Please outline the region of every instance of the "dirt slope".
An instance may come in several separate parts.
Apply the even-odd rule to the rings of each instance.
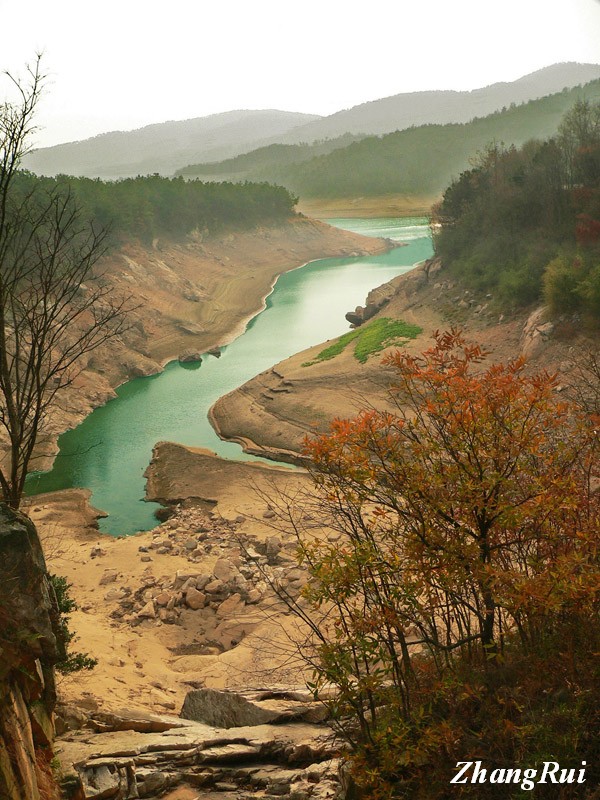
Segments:
[[[316,431],[326,431],[332,418],[353,416],[359,409],[371,405],[387,407],[387,389],[394,376],[380,364],[382,353],[374,354],[363,365],[355,358],[352,344],[333,359],[306,366],[324,348],[322,344],[281,362],[219,400],[211,410],[211,420],[222,437],[240,442],[247,451],[285,460],[293,460],[301,450],[304,437]],[[532,369],[546,368],[564,373],[565,379],[572,368],[575,351],[581,342],[561,339],[553,325],[545,321],[543,310],[531,308],[511,315],[499,314],[491,297],[478,298],[446,275],[440,262],[435,260],[389,282],[393,288],[389,301],[373,318],[387,317],[418,325],[424,330],[418,337],[405,345],[411,352],[420,353],[432,343],[432,333],[455,325],[461,327],[470,337],[490,350],[490,360],[501,361],[522,354],[527,357]]]

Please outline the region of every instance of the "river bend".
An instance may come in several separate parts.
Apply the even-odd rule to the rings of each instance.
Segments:
[[[364,302],[369,291],[412,267],[433,254],[427,221],[424,217],[398,219],[374,219],[330,220],[331,224],[366,235],[388,237],[405,244],[382,255],[353,258],[319,260],[281,275],[266,302],[266,308],[251,320],[243,334],[222,350],[220,359],[206,354],[201,365],[182,365],[173,360],[160,374],[131,380],[117,389],[117,397],[95,410],[76,428],[59,437],[59,450],[52,471],[30,475],[26,489],[30,494],[74,487],[90,488],[92,505],[107,512],[109,516],[99,522],[101,530],[116,536],[154,528],[156,504],[143,502],[145,485],[143,474],[150,460],[154,444],[161,440],[178,442],[188,446],[208,448],[223,457],[242,460],[257,460],[242,452],[240,445],[220,440],[207,419],[208,410],[218,398],[236,388],[257,374],[295,353],[348,331],[345,313]]]

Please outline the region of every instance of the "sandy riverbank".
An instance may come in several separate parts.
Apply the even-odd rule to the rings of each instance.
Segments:
[[[186,504],[175,517],[152,531],[123,539],[100,535],[95,524],[100,513],[88,505],[89,492],[74,489],[27,499],[22,509],[31,516],[42,536],[50,570],[67,578],[79,608],[72,616],[71,625],[79,641],[74,645],[100,660],[96,670],[60,679],[61,698],[88,708],[130,706],[177,712],[188,689],[199,682],[214,686],[247,684],[260,680],[261,670],[278,679],[273,653],[285,646],[280,623],[274,624],[272,596],[261,586],[260,599],[217,617],[214,607],[196,612],[183,605],[175,623],[160,618],[158,605],[155,617],[138,616],[140,600],[163,588],[176,595],[177,573],[205,574],[220,557],[240,561],[239,537],[255,542],[273,535],[272,523],[265,521],[267,488],[304,485],[306,474],[249,464],[236,464],[173,445],[164,445],[149,480],[150,495]],[[201,352],[230,341],[261,308],[278,275],[316,258],[384,252],[387,243],[332,228],[318,221],[299,217],[280,227],[224,236],[210,241],[156,242],[149,248],[133,242],[112,255],[106,271],[116,296],[128,295],[140,308],[132,314],[132,331],[103,350],[95,353],[56,413],[48,430],[47,452],[53,454],[57,433],[79,422],[88,412],[114,395],[114,388],[129,378],[158,371],[164,363],[188,348]],[[295,564],[290,548],[283,552],[288,570]]]
[[[301,199],[298,205],[298,210],[308,216],[323,219],[348,218],[370,218],[387,217],[392,218],[412,216],[429,216],[433,204],[441,198],[431,195],[424,196],[402,195],[384,195],[373,197],[365,197]]]
[[[205,352],[212,347],[227,344],[243,331],[249,320],[260,311],[278,275],[317,258],[383,252],[387,247],[386,242],[339,230],[318,221],[298,216],[281,225],[215,237],[202,242],[193,237],[180,242],[156,240],[151,247],[132,241],[106,259],[103,268],[115,298],[127,297],[135,310],[129,314],[131,327],[125,334],[92,354],[82,372],[60,398],[39,441],[35,469],[48,469],[56,453],[56,440],[60,433],[75,426],[96,407],[113,398],[115,388],[129,379],[159,372],[165,364],[184,351]]]
[[[393,381],[393,373],[380,365],[385,350],[374,354],[361,364],[354,355],[352,344],[331,360],[313,363],[325,345],[321,344],[279,363],[218,400],[211,409],[210,416],[214,428],[222,438],[238,442],[249,453],[292,462],[302,450],[304,438],[318,432],[326,432],[335,417],[352,417],[362,408],[374,407],[392,410],[388,390]],[[572,343],[548,335],[544,328],[543,310],[521,310],[512,314],[499,314],[488,298],[475,298],[472,293],[447,276],[439,261],[426,263],[390,281],[389,300],[374,317],[389,317],[420,326],[423,332],[402,347],[417,355],[431,345],[433,332],[458,326],[490,352],[489,360],[504,361],[522,354],[528,359],[533,369],[546,369],[567,375],[573,367]]]
[[[301,669],[284,657],[293,621],[278,604],[260,574],[244,568],[244,548],[263,549],[269,537],[279,538],[281,545],[273,561],[274,569],[288,572],[295,567],[294,544],[275,531],[266,496],[282,491],[294,493],[306,486],[309,477],[303,472],[222,460],[208,452],[165,443],[156,448],[149,480],[149,493],[166,501],[177,499],[180,505],[174,516],[151,531],[119,539],[101,534],[93,527],[97,512],[87,504],[87,491],[67,490],[30,499],[23,508],[40,530],[50,572],[67,577],[79,609],[71,615],[71,627],[78,637],[72,649],[85,651],[99,660],[95,670],[59,678],[60,700],[88,710],[134,708],[165,713],[178,713],[187,691],[200,684],[215,688],[301,683]],[[226,595],[215,594],[203,608],[191,609],[185,602],[187,576],[211,575],[218,560],[247,575],[239,603],[219,608]],[[161,594],[178,599],[172,616],[161,618]],[[143,611],[149,600],[155,604],[153,614]]]

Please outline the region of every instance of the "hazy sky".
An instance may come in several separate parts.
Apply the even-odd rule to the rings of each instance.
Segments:
[[[352,4],[347,0],[189,0],[103,0],[94,4],[80,0],[27,0],[23,5],[11,0],[0,0],[0,18],[3,30],[0,67],[19,75],[38,50],[44,50],[44,65],[51,78],[38,112],[39,146],[78,139],[111,130],[127,130],[155,122],[195,117],[240,108],[274,108],[326,114],[370,100],[402,92],[430,89],[474,89],[500,80],[511,80],[561,60],[600,63],[600,0],[375,0]],[[7,84],[0,84],[0,99],[7,97]]]

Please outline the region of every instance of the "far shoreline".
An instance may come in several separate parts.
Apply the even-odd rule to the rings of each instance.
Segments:
[[[325,221],[338,218],[396,218],[417,216],[422,217],[430,217],[432,206],[442,198],[434,195],[389,195],[336,198],[308,198],[300,199],[296,208],[302,214]]]

